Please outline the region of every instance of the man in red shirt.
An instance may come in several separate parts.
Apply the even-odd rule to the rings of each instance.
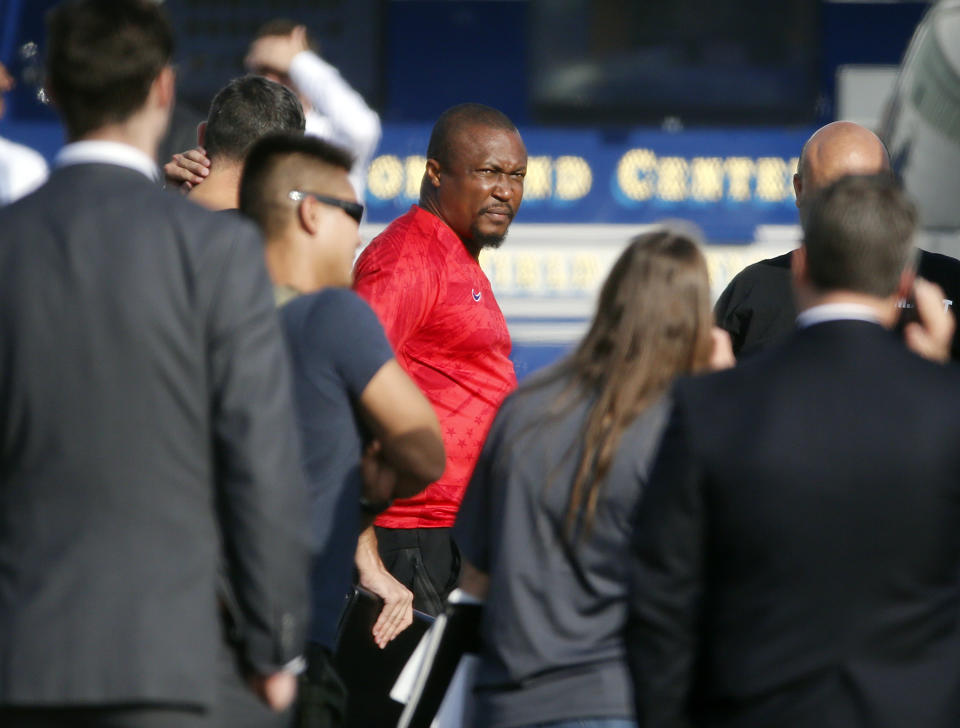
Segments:
[[[445,474],[416,497],[396,501],[374,522],[378,551],[387,569],[414,594],[413,607],[437,615],[459,576],[459,554],[450,537],[450,529],[492,420],[504,397],[517,385],[513,366],[508,357],[511,346],[505,320],[478,261],[481,249],[500,245],[522,200],[527,153],[516,127],[503,113],[490,107],[471,103],[453,107],[442,114],[431,133],[419,202],[370,243],[356,264],[354,288],[377,312],[398,360],[434,406],[441,425],[448,460]]]

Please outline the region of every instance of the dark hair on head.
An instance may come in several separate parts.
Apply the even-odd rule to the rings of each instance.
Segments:
[[[333,168],[349,174],[354,160],[349,152],[317,137],[282,133],[265,135],[251,147],[245,162],[239,190],[239,210],[258,224],[268,238],[283,229],[289,214],[289,201],[285,197],[291,190],[306,187],[311,191],[323,192],[315,188],[321,183],[318,179],[324,168]]]
[[[238,161],[245,158],[252,144],[266,134],[278,132],[303,132],[305,127],[305,116],[301,105],[295,94],[283,85],[255,75],[248,75],[233,80],[217,93],[212,102],[208,115],[204,146],[210,159],[223,157]]]
[[[259,27],[254,36],[253,40],[257,40],[264,37],[275,36],[287,36],[291,34],[293,30],[303,24],[287,18],[274,18]],[[319,46],[308,30],[307,37],[307,42],[310,49],[315,52],[319,52]]]
[[[678,375],[700,371],[706,367],[712,350],[712,315],[709,282],[705,258],[693,239],[672,229],[661,229],[636,236],[614,264],[600,292],[596,314],[584,339],[545,382],[564,377],[572,382],[557,402],[553,414],[559,414],[585,397],[591,400],[580,453],[564,519],[564,531],[568,538],[589,534],[603,483],[611,467],[625,431],[645,408],[666,391]]]
[[[844,290],[882,297],[896,293],[903,272],[913,261],[913,238],[917,223],[917,211],[891,173],[844,177],[819,191],[811,201],[806,220],[804,240],[807,272],[811,283],[821,291]]]
[[[165,15],[156,2],[149,0],[72,0],[60,4],[47,14],[47,66],[49,88],[55,105],[61,114],[70,138],[77,139],[105,125],[125,121],[144,105],[153,82],[170,60],[173,50],[173,34]]]
[[[458,131],[465,127],[478,126],[517,132],[517,128],[504,113],[492,107],[477,103],[463,103],[450,108],[442,113],[433,127],[427,149],[427,158],[436,160],[442,166],[448,165],[453,154],[453,141]]]

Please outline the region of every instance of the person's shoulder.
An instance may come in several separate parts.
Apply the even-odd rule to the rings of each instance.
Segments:
[[[928,266],[947,269],[960,272],[960,260],[945,254],[928,251],[918,248],[918,269]]]
[[[394,220],[372,240],[365,250],[364,254],[418,255],[436,241],[436,229],[440,219],[415,204],[407,212]]]
[[[750,399],[753,393],[761,391],[764,385],[783,362],[789,362],[792,356],[789,349],[793,344],[790,336],[738,362],[735,366],[725,369],[681,376],[676,379],[671,390],[671,398],[692,403],[691,407],[695,410],[702,407],[709,401],[721,403],[721,407],[729,406],[733,409],[739,409],[738,404]]]
[[[918,249],[919,253],[917,261],[917,275],[939,285],[950,300],[956,300],[960,295],[960,260],[948,255]]]
[[[568,369],[567,362],[563,360],[530,375],[512,392],[504,400],[500,407],[498,415],[501,419],[509,420],[516,426],[524,427],[528,421],[541,420],[547,412],[570,409],[566,405],[584,399],[580,390],[576,389],[572,375]]]
[[[415,278],[435,272],[434,267],[427,263],[435,257],[436,236],[433,226],[434,216],[416,206],[406,213],[392,222],[378,235],[369,244],[361,253],[355,266],[355,274],[359,280],[373,273],[388,273],[392,277],[400,275]]]
[[[730,285],[739,285],[763,283],[769,281],[778,281],[789,278],[792,255],[792,251],[782,255],[758,261],[747,266],[733,278]]]
[[[368,304],[358,295],[350,289],[341,287],[326,287],[318,291],[298,296],[280,309],[288,315],[320,315],[329,312],[361,313],[372,312]]]
[[[45,158],[38,152],[30,147],[8,139],[0,137],[0,159],[21,168],[29,168],[42,169],[45,173],[48,168]]]
[[[335,343],[344,343],[335,341],[349,332],[361,333],[372,328],[382,331],[382,327],[375,313],[368,303],[352,290],[340,287],[328,287],[319,291],[299,296],[282,307],[280,311],[281,318],[289,325],[294,326],[302,325],[318,336],[325,339],[330,338]]]
[[[211,211],[193,202],[180,194],[158,190],[157,204],[162,208],[162,214],[167,217],[176,228],[179,234],[203,245],[222,245],[231,246],[241,240],[248,246],[252,243],[256,243],[258,248],[261,240],[259,229],[253,222],[236,210]]]

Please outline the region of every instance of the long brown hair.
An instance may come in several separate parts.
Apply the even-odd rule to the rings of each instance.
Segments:
[[[558,375],[572,379],[572,391],[593,397],[583,437],[583,449],[577,466],[563,527],[569,539],[576,530],[587,535],[592,527],[599,495],[625,430],[646,407],[665,392],[677,375],[703,370],[710,358],[712,316],[706,260],[694,241],[679,232],[663,229],[635,236],[615,263],[601,290],[596,313],[589,330],[574,352],[559,366]]]

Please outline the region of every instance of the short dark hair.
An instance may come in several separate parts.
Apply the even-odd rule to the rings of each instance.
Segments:
[[[804,236],[808,275],[811,283],[822,291],[845,290],[886,298],[896,292],[903,272],[911,263],[913,252],[913,238],[917,223],[917,211],[891,173],[857,175],[844,177],[819,191],[811,201]]]
[[[453,140],[459,130],[471,126],[480,126],[516,132],[517,128],[504,113],[492,107],[477,103],[464,103],[449,108],[440,115],[432,130],[427,149],[427,158],[436,160],[442,166],[448,165],[453,155]]]
[[[280,231],[287,221],[284,211],[285,195],[290,191],[312,183],[309,177],[315,177],[321,167],[332,168],[349,173],[353,164],[353,158],[349,152],[317,137],[288,134],[269,134],[258,140],[251,148],[247,156],[240,185],[239,200],[239,210],[258,224],[268,238]]]
[[[257,40],[264,37],[277,36],[287,36],[291,34],[293,30],[303,24],[288,18],[275,18],[268,21],[259,27],[254,36],[253,40]],[[310,49],[315,52],[319,53],[319,45],[308,29],[307,36],[307,43]]]
[[[149,0],[70,0],[57,6],[47,16],[48,49],[46,59],[49,89],[71,138],[76,139],[107,124],[124,122],[144,105],[153,82],[170,60],[173,50],[173,34],[165,15],[156,2]]]
[[[283,85],[255,75],[247,75],[233,80],[217,93],[212,102],[208,115],[204,146],[210,158],[224,157],[239,161],[245,158],[252,144],[269,132],[303,132],[305,127],[305,116],[301,105],[295,94]]]

